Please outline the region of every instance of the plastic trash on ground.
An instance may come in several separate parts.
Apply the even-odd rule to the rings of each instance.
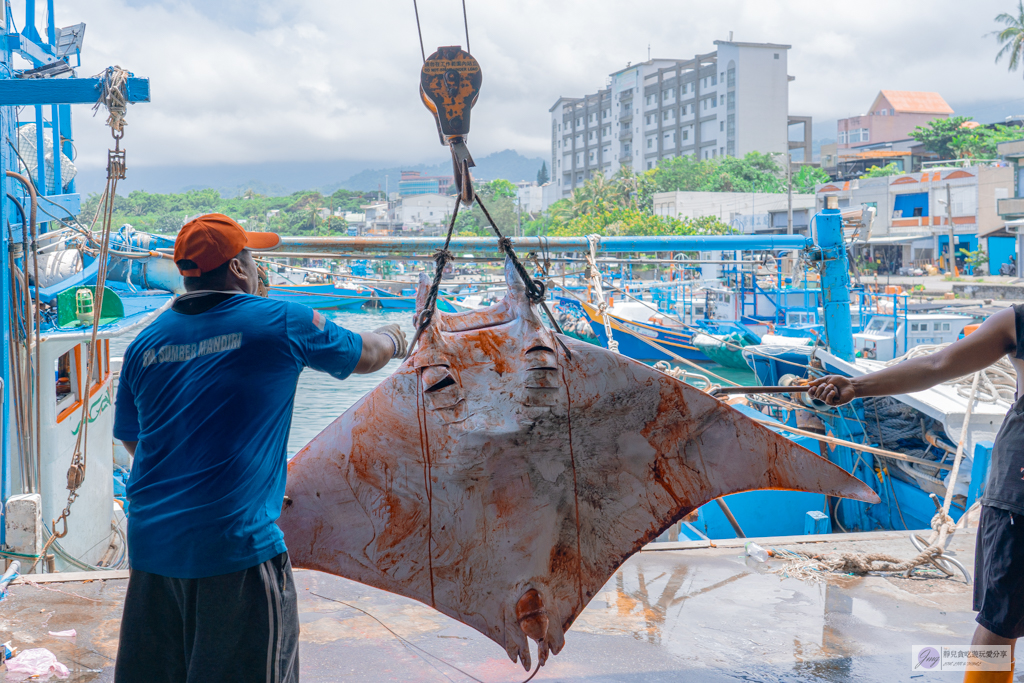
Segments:
[[[7,676],[5,680],[11,681],[22,680],[29,677],[39,677],[42,681],[54,675],[61,680],[69,677],[70,673],[68,668],[57,660],[56,655],[44,648],[36,648],[23,651],[6,662],[7,670]]]
[[[746,555],[762,563],[766,562],[771,556],[771,552],[763,548],[754,542],[749,540],[745,545]]]
[[[70,630],[58,631],[50,631],[47,633],[51,636],[58,637],[72,638],[76,637],[77,633],[75,629],[68,629]]]

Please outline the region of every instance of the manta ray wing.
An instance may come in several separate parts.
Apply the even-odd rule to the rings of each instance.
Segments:
[[[721,495],[756,489],[793,489],[877,503],[875,492],[839,467],[765,428],[707,394],[644,365],[595,346],[555,335],[543,326],[513,268],[506,264],[509,295],[490,309],[463,314],[436,313],[414,356],[313,440],[289,463],[286,505],[279,519],[294,565],[324,571],[419,600],[485,634],[530,669],[527,635],[538,642],[540,664],[563,647],[565,631],[623,561],[686,514]]]

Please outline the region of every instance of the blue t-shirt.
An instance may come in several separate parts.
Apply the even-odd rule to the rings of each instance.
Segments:
[[[305,366],[345,379],[353,370],[362,352],[362,337],[336,325],[309,307],[237,293],[204,312],[192,316],[168,309],[133,341],[125,354],[117,393],[114,436],[123,441],[138,441],[127,489],[129,501],[128,538],[131,567],[172,578],[199,578],[229,573],[253,567],[287,550],[276,522],[281,510],[286,482],[286,449],[298,376]]]

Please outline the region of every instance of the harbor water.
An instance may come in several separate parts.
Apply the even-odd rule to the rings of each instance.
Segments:
[[[347,409],[391,374],[401,364],[397,358],[375,374],[353,375],[344,381],[339,381],[324,373],[308,369],[303,371],[298,382],[292,423],[288,446],[289,457],[296,453]],[[412,311],[395,311],[365,310],[361,311],[321,311],[337,324],[354,332],[368,332],[387,324],[399,323],[410,341],[413,334]],[[714,365],[707,365],[708,370],[727,379],[742,384],[755,384],[753,372]],[[111,340],[111,355],[115,357],[122,356],[134,337],[130,335]]]

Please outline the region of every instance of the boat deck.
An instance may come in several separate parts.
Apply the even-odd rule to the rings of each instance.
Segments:
[[[974,628],[970,586],[961,578],[882,576],[829,576],[825,582],[800,581],[766,572],[780,560],[763,565],[743,556],[741,540],[707,542],[656,544],[628,560],[568,631],[563,652],[551,658],[534,681],[625,683],[764,681],[961,681],[962,673],[923,673],[911,671],[911,645],[968,643]],[[475,631],[416,602],[329,575],[296,570],[301,626],[301,681],[499,683],[524,681],[524,669],[510,663],[501,648]],[[125,571],[98,574],[50,575],[35,584],[15,583],[0,606],[0,639],[20,648],[47,647],[72,670],[71,681],[112,681],[120,617],[127,582]],[[904,532],[759,539],[761,545],[817,552],[883,552],[910,559],[915,553]],[[949,547],[966,566],[973,568],[975,530],[957,532]],[[47,632],[77,629],[76,639],[52,637]]]

